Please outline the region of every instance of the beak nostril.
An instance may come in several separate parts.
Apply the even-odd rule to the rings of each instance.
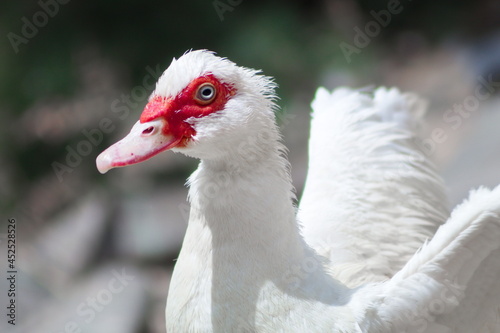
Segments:
[[[151,135],[154,131],[155,127],[154,129],[154,126],[151,126],[149,127],[144,130],[143,129],[142,135]]]

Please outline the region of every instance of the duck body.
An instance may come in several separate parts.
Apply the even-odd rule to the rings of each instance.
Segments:
[[[190,195],[191,207],[189,224],[181,252],[172,278],[166,312],[168,331],[195,332],[298,332],[307,328],[315,327],[319,330],[339,326],[338,332],[352,332],[345,329],[353,325],[351,310],[347,305],[351,292],[326,273],[324,267],[324,260],[305,244],[298,232],[287,173],[278,169],[284,167],[282,157],[275,160],[256,160],[254,165],[245,165],[236,173],[232,173],[220,165],[201,162],[200,166],[190,179]],[[211,187],[210,198],[198,194],[207,192]]]
[[[271,79],[206,51],[192,51],[173,61],[160,79],[141,117],[128,136],[105,151],[97,159],[98,170],[105,172],[112,168],[140,162],[166,150],[177,151],[200,160],[199,167],[188,180],[191,209],[188,227],[170,284],[166,310],[167,332],[293,332],[442,333],[499,332],[500,326],[500,188],[477,190],[447,218],[441,181],[427,159],[407,159],[419,150],[414,141],[415,109],[407,97],[395,89],[378,88],[373,94],[345,89],[331,93],[319,89],[316,99],[317,108],[323,109],[312,126],[322,129],[311,134],[311,160],[306,188],[298,215],[286,155],[275,120],[274,85]],[[322,139],[325,146],[338,145],[332,154],[336,161],[318,160]],[[330,128],[324,126],[327,112],[344,112]],[[367,158],[342,161],[350,154],[355,157],[365,152]],[[385,237],[382,229],[400,234],[397,238]],[[362,170],[370,165],[377,167],[364,177]],[[384,178],[377,171],[391,171],[392,177]],[[341,196],[349,187],[359,194]],[[329,176],[344,187],[330,185]],[[361,177],[364,181],[348,181],[349,177]],[[407,193],[418,202],[406,202]],[[356,134],[342,143],[351,131]]]

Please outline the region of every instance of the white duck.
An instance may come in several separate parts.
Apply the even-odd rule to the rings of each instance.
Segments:
[[[417,102],[395,90],[378,89],[373,96],[344,89],[329,93],[320,88],[313,104],[315,110],[310,145],[310,169],[299,216],[302,220],[303,238],[297,220],[289,168],[274,117],[274,85],[269,78],[205,51],[192,51],[174,61],[161,77],[141,117],[128,136],[105,151],[97,158],[97,167],[103,173],[114,167],[137,163],[168,149],[201,159],[199,167],[189,179],[190,219],[182,249],[171,280],[166,312],[167,332],[500,332],[500,187],[473,192],[468,200],[457,208],[429,241],[424,242],[445,219],[441,182],[426,159],[416,157],[413,129],[417,123],[412,117],[421,110]]]

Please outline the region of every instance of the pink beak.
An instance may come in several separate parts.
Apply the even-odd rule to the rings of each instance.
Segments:
[[[124,138],[108,148],[97,157],[96,162],[97,168],[102,175],[113,168],[126,166],[144,161],[165,150],[175,147],[183,138],[176,138],[168,133],[164,127],[168,126],[167,122],[161,118],[156,120],[144,123],[137,122],[132,128],[129,134]]]

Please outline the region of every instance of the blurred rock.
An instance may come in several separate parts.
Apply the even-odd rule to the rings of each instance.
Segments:
[[[187,189],[179,183],[178,187],[173,187],[168,191],[163,190],[159,191],[146,190],[142,193],[135,193],[133,197],[124,198],[122,205],[122,213],[113,232],[116,249],[121,256],[145,260],[154,260],[162,258],[176,256],[181,246],[187,224],[189,209],[187,199]]]
[[[500,124],[500,99],[496,98],[482,102],[479,110],[475,111],[479,113],[465,121],[474,122],[467,136],[462,138],[459,145],[456,149],[455,157],[450,161],[449,165],[444,171],[444,176],[449,192],[450,201],[453,206],[463,201],[467,196],[468,192],[472,189],[483,185],[491,188],[500,183],[500,133],[498,129],[498,124]]]
[[[130,333],[137,332],[143,323],[143,318],[147,300],[145,288],[148,283],[146,276],[134,267],[114,263],[99,267],[90,274],[65,288],[58,288],[58,294],[44,302],[43,306],[30,313],[29,320],[17,327],[17,332],[26,332],[57,333],[67,332],[98,333],[111,332]]]
[[[300,96],[301,98],[296,100],[289,109],[284,110],[282,116],[278,117],[278,123],[283,134],[283,138],[285,146],[289,147],[288,156],[291,166],[291,174],[294,187],[295,187],[298,199],[300,199],[307,174],[308,152],[308,143],[310,124],[310,115],[311,111],[309,103],[313,96]]]
[[[468,65],[474,69],[477,75],[484,77],[492,76],[496,82],[500,77],[500,31],[497,31],[473,44],[469,51],[469,59]],[[499,94],[498,90],[495,94]]]
[[[76,204],[70,207],[58,216],[52,223],[48,223],[40,233],[33,240],[30,244],[21,244],[23,247],[20,252],[22,256],[19,262],[22,269],[41,280],[44,285],[55,288],[65,284],[84,270],[95,255],[99,247],[106,226],[107,208],[102,196],[96,193],[91,193]]]
[[[14,327],[6,321],[12,319],[5,316],[7,312],[2,313],[2,320],[0,320],[0,332],[30,332],[23,328],[27,321],[29,321],[33,318],[33,314],[38,313],[40,308],[44,307],[47,299],[51,298],[51,292],[28,273],[18,269],[15,275],[16,295],[15,301],[16,311],[16,324]],[[6,294],[10,287],[10,282],[6,279],[9,275],[5,274],[5,277],[0,278],[0,284],[2,311],[10,300]],[[2,255],[2,258],[6,258],[6,253],[3,248],[5,243],[1,243],[0,255]]]
[[[149,282],[147,286],[147,290],[150,301],[149,310],[146,315],[145,320],[146,326],[145,328],[147,332],[154,333],[165,333],[165,311],[167,295],[173,268],[172,266],[167,268],[163,267],[154,267],[148,270]]]

